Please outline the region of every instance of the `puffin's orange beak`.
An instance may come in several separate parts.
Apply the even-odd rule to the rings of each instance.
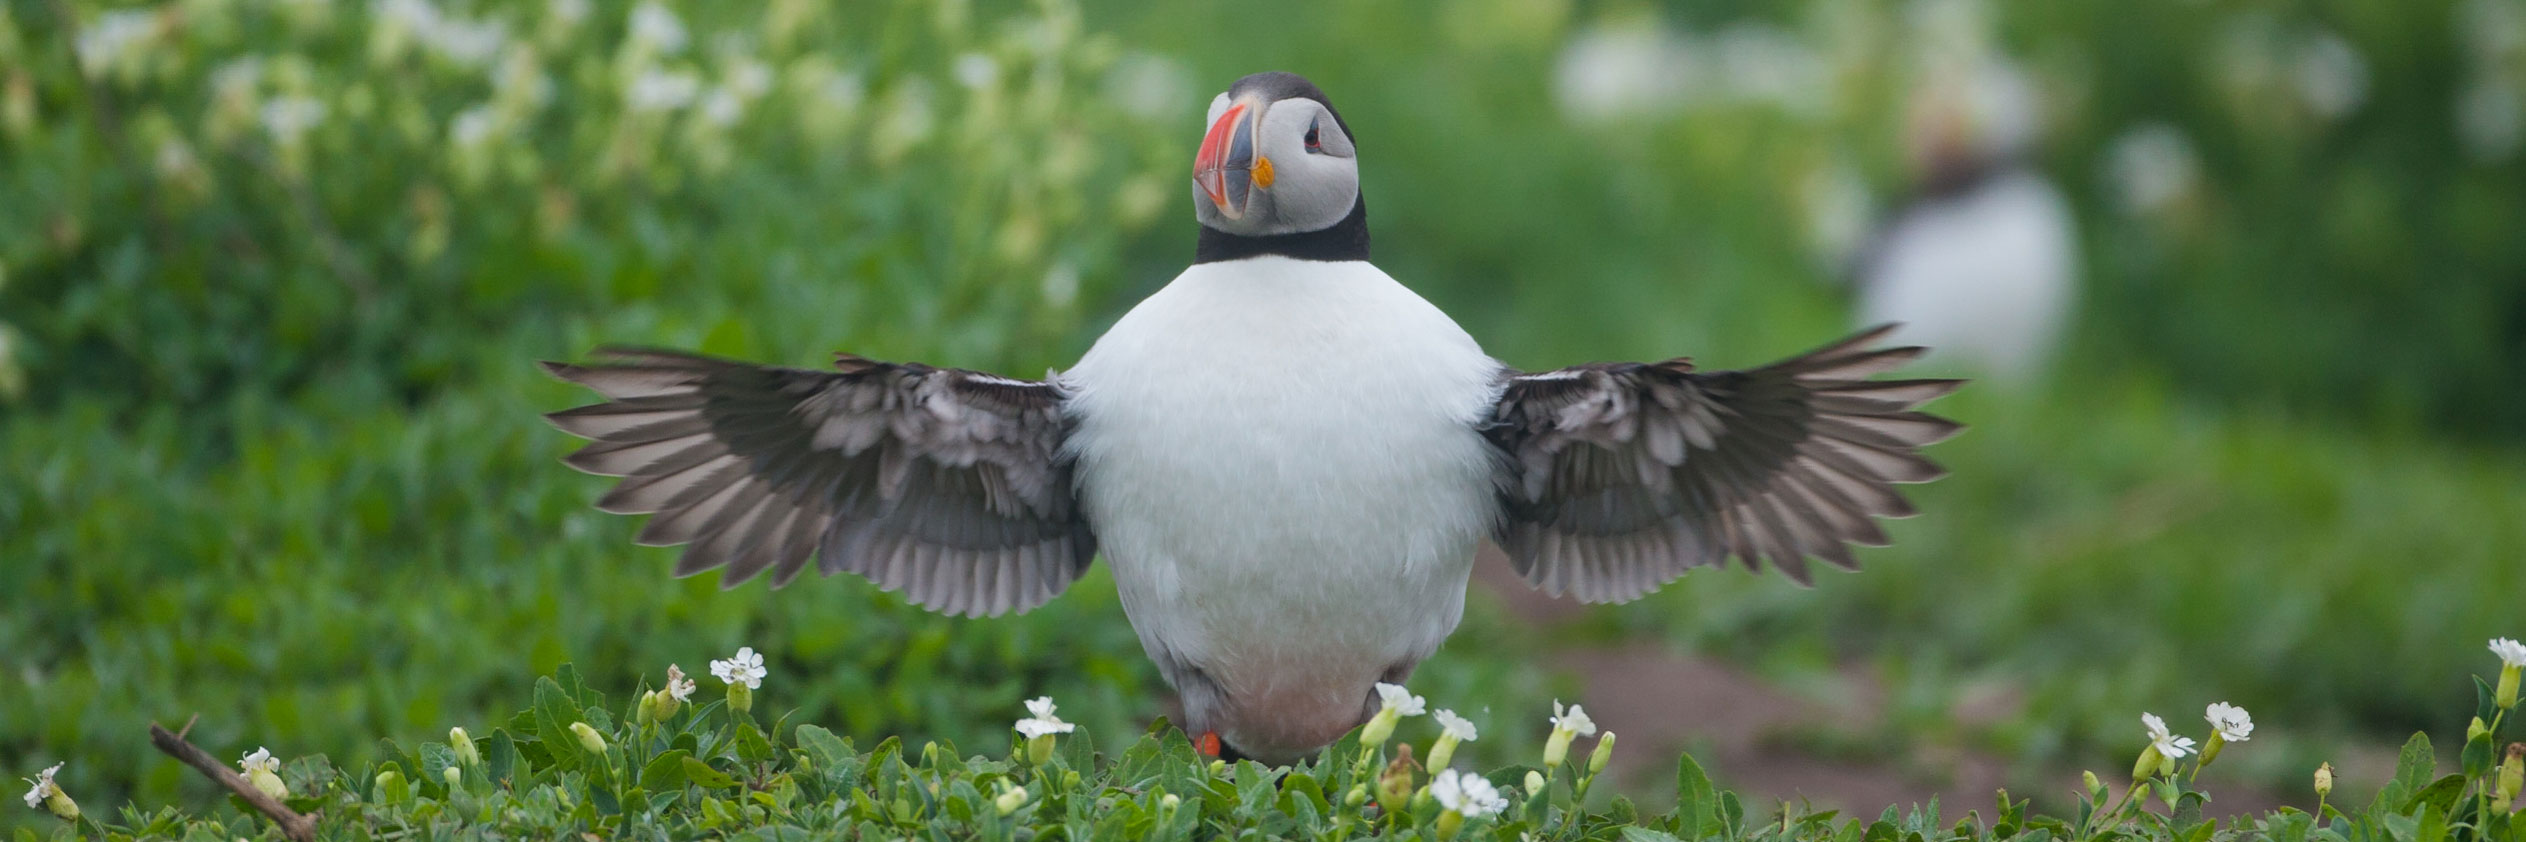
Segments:
[[[1241,218],[1253,188],[1270,186],[1270,162],[1255,153],[1253,112],[1246,103],[1238,103],[1230,106],[1206,132],[1195,161],[1193,176],[1196,185],[1223,215],[1230,219]]]

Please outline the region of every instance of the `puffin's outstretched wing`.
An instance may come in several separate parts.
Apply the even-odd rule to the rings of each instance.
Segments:
[[[977,616],[1027,610],[1057,595],[1091,564],[1096,541],[1072,495],[1071,467],[1059,452],[1065,429],[1059,390],[1048,383],[839,355],[834,372],[762,366],[665,351],[608,349],[591,365],[544,363],[552,374],[603,393],[607,402],[547,415],[562,430],[594,441],[565,460],[585,472],[626,478],[596,504],[614,513],[656,513],[636,540],[650,546],[690,545],[674,568],[679,577],[724,567],[723,586],[733,586],[771,569],[775,587],[788,583],[816,553],[822,573],[855,572],[936,612]]]
[[[1916,450],[1957,433],[1962,425],[1912,408],[1958,389],[1963,380],[1865,380],[1922,354],[1921,347],[1867,348],[1893,328],[1877,327],[1798,357],[1749,371],[1695,372],[1687,358],[1657,363],[1601,363],[1511,377],[1485,433],[1504,453],[1500,542],[1523,577],[1545,591],[1594,603],[1632,600],[1700,565],[1717,565],[1733,554],[1754,570],[1764,557],[1801,584],[1811,581],[1804,557],[1812,555],[1848,569],[1857,566],[1845,543],[1884,546],[1886,539],[1871,517],[1907,517],[1916,512],[1891,484],[1927,482],[1945,473]]]

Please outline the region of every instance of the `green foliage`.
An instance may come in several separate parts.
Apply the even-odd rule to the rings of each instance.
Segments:
[[[1059,736],[1062,749],[1030,762],[1024,741],[1001,734],[1002,751],[968,755],[945,741],[911,745],[890,736],[863,752],[852,740],[813,724],[764,723],[712,701],[652,722],[638,713],[640,694],[615,707],[566,666],[534,683],[532,705],[489,733],[479,759],[460,759],[447,743],[385,744],[383,759],[364,767],[338,768],[319,755],[293,761],[282,770],[292,811],[319,814],[322,838],[665,838],[1242,839],[1498,839],[1741,842],[2047,842],[2054,839],[2135,842],[2509,842],[2526,837],[2526,821],[2507,807],[2467,797],[2487,779],[2463,773],[2432,781],[2434,759],[2426,735],[2413,736],[2393,781],[2356,815],[2321,806],[2317,816],[2291,808],[2221,821],[2204,817],[2205,795],[2180,771],[2146,781],[2110,804],[2102,787],[2085,795],[2071,819],[2042,815],[2001,791],[1991,818],[1974,811],[1948,823],[1936,801],[1906,810],[1888,807],[1873,820],[1783,804],[1767,815],[1711,781],[1689,754],[1679,759],[1670,811],[1646,815],[1624,796],[1595,803],[1583,798],[1593,774],[1574,762],[1546,772],[1521,764],[1480,775],[1502,795],[1490,812],[1445,800],[1403,746],[1362,745],[1356,730],[1311,760],[1283,768],[1208,759],[1163,719],[1121,747],[1099,750],[1085,730]],[[232,838],[257,833],[263,819],[233,798],[229,809],[124,811],[55,825],[54,837]],[[1352,793],[1376,788],[1380,780],[1397,780],[1411,795],[1389,809]],[[587,744],[577,727],[602,735],[602,746]]]
[[[1297,3],[1259,19],[1246,7],[1065,2],[680,4],[690,30],[680,51],[638,44],[619,2],[570,23],[561,3],[444,3],[447,15],[505,24],[513,51],[467,58],[384,20],[391,3],[0,3],[0,400],[0,718],[0,774],[71,759],[62,781],[93,804],[164,803],[205,791],[146,751],[142,726],[201,714],[209,744],[266,734],[285,755],[322,749],[348,770],[389,762],[422,794],[449,756],[375,744],[491,717],[531,677],[576,660],[604,687],[749,643],[764,648],[800,715],[858,743],[999,740],[1017,699],[1042,691],[1073,701],[1094,733],[1130,734],[1164,705],[1102,573],[1036,614],[981,622],[930,617],[855,581],[806,582],[781,593],[667,579],[668,553],[629,546],[636,525],[587,510],[600,486],[554,463],[572,444],[535,417],[584,399],[529,367],[606,343],[655,344],[812,366],[830,349],[1028,374],[1073,360],[1099,326],[1178,270],[1190,248],[1181,177],[1206,96],[1242,72],[1293,68],[1323,83],[1359,131],[1380,265],[1453,313],[1499,357],[1529,367],[1698,353],[1714,367],[1764,362],[1845,328],[1792,199],[1817,171],[1846,158],[1880,194],[1899,193],[1903,7],[1888,2],[1674,8],[1663,20],[1708,31],[1741,15],[1823,45],[1850,34],[1840,91],[1822,112],[1737,103],[1591,126],[1551,105],[1557,50],[1587,25],[1660,14],[1631,6],[1483,0],[1450,15],[1398,3]],[[2513,633],[2526,556],[2526,457],[2516,446],[2516,278],[2526,267],[2520,164],[2454,155],[2446,107],[2469,72],[2447,4],[2080,3],[1995,4],[1997,37],[2061,91],[2067,112],[2038,157],[2077,203],[2090,266],[2081,329],[2052,389],[1974,389],[1942,405],[1976,428],[1934,453],[1954,469],[1861,573],[1802,591],[1775,579],[1704,573],[1563,630],[1515,627],[1478,596],[1462,631],[1415,684],[1522,710],[1574,687],[1541,680],[1556,650],[1641,637],[1738,658],[1797,682],[1856,662],[1887,678],[1896,737],[1945,734],[1958,686],[1999,680],[2024,691],[2021,715],[1964,738],[2038,764],[2073,762],[2130,731],[2130,711],[2210,695],[2245,703],[2309,741],[2434,725],[2434,691],[2471,662],[2443,642]],[[2336,30],[2369,57],[2371,110],[2325,125],[2221,80],[2228,22]],[[2143,121],[2168,121],[2197,140],[2204,183],[2171,217],[2125,214],[2101,174],[2115,138]],[[654,793],[734,768],[703,746],[645,754],[635,780]],[[137,10],[147,38],[91,69],[76,56],[79,37]],[[488,764],[541,764],[535,728],[483,738]],[[632,89],[686,78],[700,87],[681,107],[633,108]],[[306,98],[327,112],[305,131],[274,130],[264,108]],[[1537,737],[1505,732],[1465,749],[1484,764],[1529,752]],[[726,123],[703,102],[720,88],[742,101]],[[770,729],[781,752],[813,747],[798,729]]]

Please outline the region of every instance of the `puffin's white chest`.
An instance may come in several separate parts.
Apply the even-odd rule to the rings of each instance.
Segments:
[[[1427,655],[1458,621],[1474,544],[1492,521],[1492,457],[1476,428],[1491,410],[1499,366],[1444,314],[1366,262],[1329,263],[1262,257],[1195,266],[1123,317],[1063,379],[1070,390],[1082,496],[1131,618],[1154,656],[1166,652],[1247,693],[1292,692],[1297,675],[1365,674]]]

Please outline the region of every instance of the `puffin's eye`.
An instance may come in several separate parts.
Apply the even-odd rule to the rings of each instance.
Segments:
[[[1303,138],[1305,146],[1311,152],[1321,151],[1318,128],[1312,122],[1310,127]]]

